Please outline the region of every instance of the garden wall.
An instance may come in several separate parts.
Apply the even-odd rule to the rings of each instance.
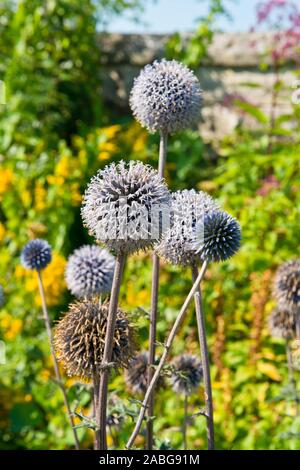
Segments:
[[[232,131],[240,120],[245,120],[249,126],[253,126],[254,122],[230,105],[234,96],[243,98],[252,104],[257,105],[267,113],[270,107],[272,88],[275,78],[271,66],[264,71],[259,65],[263,62],[270,65],[270,59],[264,58],[264,54],[270,47],[273,35],[260,33],[227,33],[216,35],[214,41],[209,50],[209,57],[197,70],[204,92],[203,120],[201,127],[201,132],[205,140],[218,139]],[[165,35],[138,35],[106,34],[99,37],[105,94],[109,103],[110,102],[122,112],[126,111],[128,107],[128,94],[134,79],[144,65],[164,56],[164,48],[169,36]],[[291,107],[292,86],[295,82],[294,71],[296,67],[296,57],[289,57],[289,63],[284,67],[282,78],[286,87],[280,98],[279,113],[285,113]]]

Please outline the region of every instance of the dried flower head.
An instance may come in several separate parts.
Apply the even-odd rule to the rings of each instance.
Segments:
[[[4,305],[5,301],[5,297],[4,290],[2,285],[0,285],[0,307],[2,307]]]
[[[283,307],[279,307],[274,309],[269,318],[269,328],[272,335],[276,338],[293,339],[296,335],[296,326],[295,315],[288,309]]]
[[[153,168],[138,161],[131,161],[127,163],[122,161],[117,164],[113,163],[102,170],[92,179],[85,193],[82,209],[82,216],[84,223],[97,240],[105,244],[118,253],[122,252],[131,253],[150,247],[160,238],[162,230],[160,214],[168,210],[170,197],[167,187],[164,181]]]
[[[80,248],[75,250],[73,254],[69,257],[65,274],[67,285],[72,294],[79,298],[88,297],[109,292],[111,288],[113,277],[115,261],[114,257],[105,249],[94,245],[85,245]]]
[[[300,308],[300,259],[295,259],[287,262],[280,266],[277,271],[275,278],[274,287],[274,296],[278,301],[280,305],[285,305],[290,308],[297,310]]]
[[[52,257],[51,248],[47,241],[42,239],[35,239],[28,242],[24,247],[21,253],[21,262],[24,267],[28,269],[35,270],[41,270],[45,268],[51,261]]]
[[[191,126],[196,122],[199,117],[202,100],[202,93],[198,79],[191,70],[184,65],[174,60],[170,61],[163,59],[145,67],[140,74],[135,80],[130,96],[130,105],[135,117],[141,124],[151,132],[161,131],[160,132],[172,133]]]
[[[224,211],[212,211],[204,215],[203,220],[198,224],[193,245],[194,249],[199,255],[202,261],[214,262],[217,261],[223,261],[234,255],[239,250],[241,239],[241,231],[239,223],[230,215]]]
[[[202,365],[199,359],[195,356],[187,354],[184,354],[174,359],[172,363],[173,369],[172,377],[171,377],[173,389],[176,393],[184,394],[189,395],[198,387],[203,377],[203,370]]]
[[[192,190],[184,190],[173,193],[172,197],[171,220],[171,227],[166,231],[161,240],[155,248],[157,253],[164,259],[172,264],[185,266],[201,262],[201,255],[195,251],[193,246],[193,242],[195,235],[195,229],[198,223],[203,220],[204,215],[210,211],[219,209],[217,202],[205,192]]]
[[[99,373],[103,357],[109,303],[101,304],[96,300],[83,300],[70,305],[69,309],[65,316],[58,323],[54,332],[54,338],[56,353],[59,361],[61,361],[68,374],[78,376],[87,379],[93,377],[93,373]],[[115,368],[126,368],[134,355],[136,349],[135,330],[126,314],[120,309],[118,309],[114,336],[112,362]]]
[[[143,352],[138,355],[132,359],[128,368],[125,373],[125,378],[129,389],[136,393],[145,394],[147,389],[148,373],[148,352]],[[164,386],[164,378],[160,377],[157,384],[157,388]]]

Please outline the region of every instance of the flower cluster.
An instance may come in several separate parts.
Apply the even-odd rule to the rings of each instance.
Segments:
[[[78,249],[69,257],[65,274],[67,285],[72,294],[79,298],[89,297],[94,295],[98,295],[109,292],[112,284],[115,260],[113,256],[105,249],[103,249],[95,245],[85,245]]]

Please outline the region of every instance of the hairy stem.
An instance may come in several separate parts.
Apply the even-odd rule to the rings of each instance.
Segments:
[[[155,363],[155,354],[156,332],[157,315],[158,307],[159,272],[160,266],[159,257],[154,252],[153,257],[152,284],[151,293],[151,308],[150,317],[149,340],[148,369],[148,385],[150,384],[154,373],[152,365]],[[164,175],[167,151],[167,133],[161,133],[160,140],[159,156],[158,173],[162,178]],[[147,423],[146,444],[147,450],[152,450],[153,446],[153,420],[151,418]],[[149,399],[149,403],[147,413],[148,417],[152,417],[154,414],[154,388]]]
[[[129,439],[126,445],[127,450],[131,448],[139,432],[148,405],[149,399],[154,388],[158,380],[163,367],[166,361],[171,347],[179,327],[185,315],[189,305],[194,295],[197,290],[199,285],[203,278],[207,267],[207,262],[204,262],[200,272],[187,297],[177,317],[166,342],[164,348],[164,350],[159,363],[152,378],[151,382],[147,389],[144,399],[142,403],[138,418],[134,429],[132,434]]]
[[[50,349],[53,361],[53,364],[57,382],[62,392],[65,406],[66,407],[69,420],[73,433],[75,442],[75,446],[78,451],[80,449],[79,442],[77,434],[75,427],[73,415],[71,411],[67,396],[66,391],[63,384],[55,352],[52,332],[50,320],[47,307],[45,296],[44,288],[42,280],[41,272],[37,270],[39,288],[42,304],[42,308],[44,320],[49,341],[50,345]]]
[[[100,376],[99,399],[96,414],[96,422],[99,426],[100,438],[100,450],[106,450],[107,448],[106,423],[107,403],[108,390],[109,370],[108,366],[112,359],[113,345],[118,304],[120,290],[122,277],[125,261],[125,253],[119,253],[116,259],[111,295],[107,320],[107,325],[104,350]]]
[[[182,430],[183,438],[184,450],[187,450],[187,427],[188,413],[187,415],[188,407],[188,397],[186,393],[185,392],[184,399],[184,410],[183,425]]]
[[[94,439],[94,450],[100,450],[100,424],[97,420],[97,416],[96,415],[98,407],[99,389],[99,372],[95,371],[94,370],[93,379],[93,411],[94,418],[96,421],[96,427]]]
[[[195,293],[194,297],[197,323],[201,354],[202,365],[203,369],[203,375],[205,394],[205,405],[207,429],[208,450],[214,450],[214,434],[213,411],[213,405],[211,381],[210,373],[208,349],[207,345],[205,323],[204,313],[200,285],[199,285]],[[198,269],[196,265],[192,265],[192,274],[193,282],[195,282],[198,276]]]
[[[289,341],[287,339],[286,341],[286,352],[287,358],[288,372],[289,382],[295,394],[295,416],[298,416],[299,412],[299,403],[297,386],[297,382],[295,378],[293,363],[292,352],[289,345]]]

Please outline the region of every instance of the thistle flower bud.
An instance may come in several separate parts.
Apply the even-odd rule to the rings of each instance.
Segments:
[[[290,310],[283,307],[279,307],[274,309],[269,318],[269,328],[272,335],[276,338],[293,339],[296,335],[296,327],[295,316]]]
[[[279,304],[290,308],[296,311],[298,311],[300,307],[300,259],[295,259],[287,262],[280,266],[277,271],[275,278],[274,287],[274,295],[277,300]]]
[[[113,278],[115,259],[106,249],[103,249],[95,245],[85,245],[80,248],[75,250],[73,254],[69,257],[65,274],[67,285],[72,294],[79,298],[88,297],[109,292],[111,288]]]
[[[138,355],[132,359],[128,368],[125,373],[125,379],[129,389],[135,393],[139,393],[144,395],[147,389],[148,375],[148,352],[143,352]],[[164,381],[162,377],[160,377],[157,384],[157,388],[164,386]]]
[[[204,215],[210,211],[219,209],[217,202],[205,192],[192,190],[178,191],[172,194],[171,219],[171,227],[166,231],[161,240],[155,247],[156,252],[164,259],[172,264],[186,266],[196,263],[197,265],[201,260],[201,255],[194,250],[193,243],[195,233],[195,229],[198,223],[203,220]]]
[[[171,377],[173,389],[176,393],[187,395],[192,394],[194,390],[198,387],[203,377],[203,371],[202,364],[196,356],[186,354],[176,357],[172,363],[173,369],[172,377]]]
[[[102,170],[92,179],[85,193],[82,210],[82,216],[84,223],[97,240],[105,244],[117,253],[123,252],[130,253],[151,247],[161,236],[162,231],[160,214],[168,211],[170,198],[168,189],[164,181],[153,168],[138,161],[131,161],[127,164],[122,160],[119,164],[113,163]]]
[[[69,309],[65,316],[59,321],[54,331],[54,340],[57,357],[70,376],[74,375],[87,379],[92,378],[94,373],[99,374],[102,362],[104,349],[109,303],[99,304],[98,300],[84,300],[70,305]],[[128,317],[121,309],[118,309],[113,344],[112,364],[116,368],[126,368],[133,357],[136,349],[136,335],[135,330]]]
[[[199,255],[202,261],[214,262],[217,261],[224,261],[234,255],[238,250],[240,246],[241,236],[241,230],[237,221],[229,214],[223,211],[212,211],[204,215],[203,220],[198,224],[193,245],[195,250]]]
[[[170,61],[163,59],[145,67],[140,74],[135,80],[130,96],[130,105],[136,119],[150,132],[161,131],[159,132],[173,133],[191,126],[198,120],[202,101],[202,93],[199,82],[193,72],[184,65],[174,60]]]
[[[52,256],[51,252],[51,248],[47,241],[40,239],[35,239],[28,242],[24,247],[21,253],[21,263],[26,269],[37,270],[41,270],[45,268],[51,261]]]

